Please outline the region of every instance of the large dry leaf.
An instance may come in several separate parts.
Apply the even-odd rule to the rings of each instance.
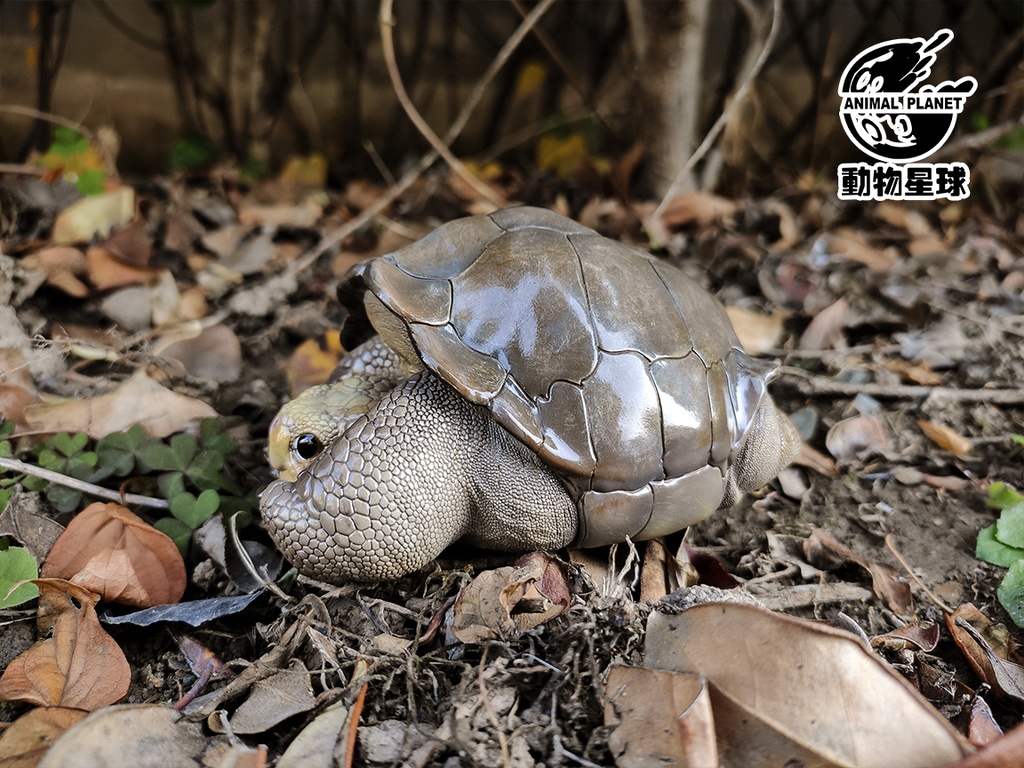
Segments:
[[[102,247],[92,247],[87,252],[89,280],[96,290],[103,291],[134,285],[145,284],[152,280],[160,271],[127,263],[117,258],[110,252]]]
[[[899,254],[893,247],[880,250],[871,245],[863,235],[849,228],[842,228],[830,238],[830,248],[835,255],[861,263],[868,267],[872,271],[888,271],[896,264]]]
[[[179,713],[167,706],[147,704],[108,706],[92,713],[65,733],[48,752],[38,768],[99,768],[109,766],[159,766],[163,768],[197,768],[202,765],[221,763],[203,763],[201,758],[208,744],[199,724],[182,718]]]
[[[783,332],[783,324],[787,313],[776,310],[769,317],[734,306],[729,306],[726,310],[733,327],[745,350],[752,355],[758,355],[765,354],[779,346]]]
[[[90,591],[66,581],[55,579],[35,579],[40,592],[39,614],[37,622],[39,634],[44,637],[10,663],[0,679],[0,700],[26,702],[43,706],[63,706],[91,711],[116,702],[127,693],[131,675],[129,664],[119,646],[100,626],[95,609],[98,597]]]
[[[178,394],[165,388],[147,376],[144,371],[138,371],[124,383],[106,395],[54,404],[36,404],[25,408],[25,419],[32,429],[47,433],[68,432],[86,432],[92,437],[98,439],[112,432],[123,431],[135,424],[141,424],[151,436],[164,437],[180,431],[189,420],[218,416],[217,412],[207,404],[199,400]]]
[[[619,768],[646,768],[650,766],[674,765],[683,768],[715,768],[719,765],[712,706],[705,680],[699,675],[615,664],[610,668],[605,688],[604,725],[616,725],[615,730],[608,736],[608,746]]]
[[[264,733],[289,717],[311,710],[317,704],[311,688],[310,674],[300,661],[294,660],[290,669],[277,671],[254,685],[248,697],[230,717],[231,731],[237,734],[251,734]],[[216,714],[208,722],[213,730],[220,732],[223,728]]]
[[[571,598],[564,568],[559,562],[545,553],[536,552],[524,556],[513,565],[482,572],[460,593],[452,609],[453,617],[451,632],[462,642],[473,643],[510,635],[535,627],[565,611],[569,606]]]
[[[170,538],[147,523],[125,507],[115,503],[96,502],[85,508],[72,520],[53,546],[42,568],[43,577],[67,579],[99,595],[103,600],[142,608],[179,602],[188,583],[185,565],[178,548]]]
[[[1020,768],[1024,751],[1024,723],[1020,723],[1004,736],[989,744],[985,747],[947,768]]]
[[[34,768],[43,758],[54,742],[65,732],[88,714],[85,710],[60,707],[40,707],[25,713],[0,734],[0,768]]]
[[[949,723],[899,675],[863,646],[855,636],[829,626],[769,612],[753,606],[707,602],[672,616],[654,612],[648,620],[644,664],[655,668],[703,674],[709,682],[723,768],[768,765],[841,766],[853,768],[932,768],[964,757],[969,749]]]
[[[204,329],[195,324],[188,324],[199,331],[185,338],[164,339],[156,347],[156,353],[166,359],[179,361],[187,373],[194,377],[222,383],[229,383],[237,380],[241,374],[242,358],[240,341],[234,332],[226,325],[220,324]]]

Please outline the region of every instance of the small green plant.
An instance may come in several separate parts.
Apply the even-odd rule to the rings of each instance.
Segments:
[[[101,193],[104,189],[106,175],[100,155],[85,136],[71,128],[64,126],[57,126],[54,131],[54,138],[46,153],[39,157],[37,162],[47,168],[59,171],[74,182],[80,193],[87,196]]]
[[[1008,569],[997,591],[997,598],[1017,625],[1024,628],[1024,496],[1002,483],[997,482],[989,486],[987,504],[1001,510],[998,521],[979,532],[976,545],[976,557],[989,563]],[[1024,436],[1014,434],[1011,439],[1024,446]]]
[[[38,589],[33,583],[21,583],[38,577],[38,568],[34,557],[24,548],[10,546],[6,537],[0,537],[0,609],[11,608],[38,597]]]
[[[131,490],[166,499],[171,513],[156,522],[156,527],[168,534],[183,551],[187,549],[193,532],[217,512],[228,514],[240,511],[246,513],[244,524],[255,507],[255,492],[247,494],[226,472],[225,458],[236,450],[234,439],[221,432],[218,420],[206,419],[201,422],[197,436],[181,432],[164,439],[149,437],[143,427],[136,425],[123,432],[112,433],[93,443],[85,433],[60,433],[44,443],[24,452],[22,461],[91,484],[117,487],[131,477]],[[0,507],[2,511],[18,483],[28,490],[43,492],[49,502],[60,511],[69,512],[82,507],[85,492],[26,473],[3,470],[0,474]],[[10,439],[14,424],[0,421],[0,457],[15,458],[15,451]]]

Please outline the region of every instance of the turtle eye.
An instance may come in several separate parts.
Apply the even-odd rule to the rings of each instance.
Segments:
[[[318,455],[322,451],[323,446],[320,440],[314,435],[310,433],[303,433],[296,437],[293,443],[292,451],[300,458],[305,461],[309,461]]]

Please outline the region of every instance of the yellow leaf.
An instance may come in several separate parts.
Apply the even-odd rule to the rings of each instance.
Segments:
[[[537,167],[542,171],[553,171],[559,178],[568,179],[578,167],[588,160],[589,153],[585,137],[580,133],[573,133],[564,139],[550,134],[540,138],[537,145],[536,154]]]
[[[534,61],[531,61],[524,64],[520,69],[517,78],[514,94],[514,99],[517,100],[523,99],[539,89],[546,79],[547,71],[546,67]]]
[[[318,188],[326,186],[327,168],[327,162],[325,156],[319,153],[315,153],[307,157],[300,157],[294,156],[289,159],[280,174],[280,181],[296,183]]]

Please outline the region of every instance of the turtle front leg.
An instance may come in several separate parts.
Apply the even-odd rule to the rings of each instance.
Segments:
[[[262,518],[273,539],[292,563],[308,575],[330,582],[383,580],[397,577],[424,565],[461,537],[488,548],[515,551],[563,546],[574,538],[577,525],[575,505],[553,473],[534,454],[494,422],[485,409],[468,403],[433,375],[421,371],[393,390],[346,427],[345,431],[292,482],[276,481],[263,492],[260,502]]]

